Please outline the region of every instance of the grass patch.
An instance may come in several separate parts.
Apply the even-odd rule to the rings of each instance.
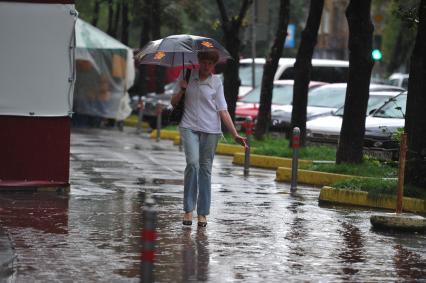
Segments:
[[[358,179],[354,178],[354,179],[336,182],[337,183],[332,184],[332,187],[357,191],[361,191],[368,192],[369,197],[378,197],[382,194],[394,196],[396,197],[397,191],[397,180],[385,180],[377,178],[378,179]],[[422,199],[426,201],[426,191],[420,188],[411,186],[404,186],[404,196]]]
[[[360,164],[312,164],[304,165],[303,169],[333,173],[352,175],[359,176],[371,177],[384,178],[397,178],[397,168],[384,163],[377,162],[372,160],[365,160]]]
[[[178,131],[179,131],[178,126],[176,125],[169,125],[167,126],[162,128],[162,130]]]
[[[283,157],[292,158],[293,150],[289,146],[289,141],[284,138],[275,137],[268,135],[261,141],[256,140],[252,140],[251,146],[256,148],[253,153],[262,155]],[[310,146],[306,147],[300,148],[299,153],[299,159],[320,160],[326,160],[331,161],[335,160],[336,153],[336,149],[334,147],[326,146]],[[231,135],[227,132],[221,140],[220,142],[230,144],[236,144],[233,139]]]

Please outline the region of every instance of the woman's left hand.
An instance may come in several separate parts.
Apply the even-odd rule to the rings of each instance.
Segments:
[[[246,149],[249,147],[247,143],[247,139],[238,135],[234,137],[235,142],[236,142],[241,145]]]

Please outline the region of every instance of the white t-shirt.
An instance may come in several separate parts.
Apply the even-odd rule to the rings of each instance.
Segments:
[[[227,104],[224,95],[222,82],[219,76],[215,75],[211,75],[203,81],[200,82],[198,70],[192,70],[185,96],[185,104],[183,117],[180,123],[180,127],[186,128],[207,133],[214,133],[221,134],[221,123],[219,113],[218,111],[227,110]],[[176,87],[180,87],[178,83]]]

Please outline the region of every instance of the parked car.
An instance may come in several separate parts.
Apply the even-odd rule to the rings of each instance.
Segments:
[[[307,141],[312,142],[337,144],[339,139],[343,117],[344,110],[344,106],[341,106],[340,108],[331,114],[326,116],[318,117],[306,122],[306,129]],[[370,92],[369,97],[367,108],[367,116],[373,113],[385,103],[390,99],[396,96],[402,92],[398,91],[383,91],[381,92]]]
[[[168,123],[168,118],[172,108],[170,101],[173,94],[174,89],[176,85],[177,81],[173,81],[165,86],[165,91],[163,94],[149,93],[145,96],[142,96],[141,99],[143,102],[143,120],[147,122],[151,128],[156,128],[157,119],[156,108],[157,104],[162,104],[162,126],[166,126]],[[131,106],[134,112],[138,112],[139,96],[132,96]]]
[[[404,92],[390,100],[378,109],[371,115],[366,118],[366,127],[364,139],[364,151],[368,154],[376,157],[380,159],[387,159],[398,160],[399,156],[399,141],[393,136],[397,131],[403,129],[405,125],[405,114],[406,108],[407,92]]]
[[[329,83],[346,82],[348,77],[349,61],[321,59],[312,59],[312,65],[311,80],[325,82]],[[241,98],[252,90],[252,65],[253,61],[252,58],[240,59],[239,75],[241,80],[238,97]],[[281,58],[279,61],[277,70],[274,76],[274,80],[294,80],[294,76],[295,72],[294,68],[295,58]],[[265,58],[255,58],[255,83],[256,87],[260,86],[263,73],[263,66],[265,63]]]
[[[246,120],[247,117],[251,117],[253,122],[255,122],[257,118],[258,114],[260,101],[261,87],[259,86],[251,91],[237,102],[235,116],[236,124],[237,128],[241,128],[242,123]],[[293,90],[294,80],[282,80],[280,81],[275,81],[273,89],[271,111],[277,110],[281,108],[285,105],[288,105],[292,103],[293,95]],[[323,82],[317,82],[311,81],[309,85],[309,90],[311,90],[322,85],[327,84]]]
[[[405,89],[408,89],[408,84],[409,74],[399,73],[393,73],[388,79],[388,83],[395,86],[401,87]]]
[[[367,116],[365,123],[364,151],[368,154],[376,157],[380,159],[391,159],[396,160],[398,156],[399,143],[393,136],[398,129],[404,128],[405,120],[405,113],[407,93],[387,92],[370,93],[371,96],[380,94],[381,98],[392,95],[389,99],[378,108],[369,100],[369,110],[374,112]],[[322,117],[307,122],[307,142],[334,143],[338,143],[342,121],[343,107],[332,116]]]
[[[337,83],[335,84],[329,84],[317,88],[308,93],[307,115],[306,119],[308,121],[321,116],[328,116],[334,111],[343,106],[345,101],[347,83]],[[292,105],[286,105],[286,106],[271,113],[272,126],[283,130],[287,132],[290,130],[291,125]],[[394,86],[375,84],[370,84],[370,91],[378,92],[379,91],[403,91],[404,89]]]

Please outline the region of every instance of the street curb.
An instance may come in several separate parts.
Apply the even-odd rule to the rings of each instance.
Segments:
[[[130,116],[124,120],[124,125],[130,127],[136,127],[138,123],[138,117],[133,115]],[[149,127],[148,123],[144,122],[142,122],[141,127],[144,128],[149,128]]]
[[[275,170],[279,167],[291,167],[292,159],[288,158],[262,155],[252,154],[250,156],[250,166],[258,167],[262,168],[271,169],[275,169]],[[233,159],[233,164],[244,165],[245,157],[245,153],[235,153]],[[298,163],[301,164],[310,164],[313,162],[310,160],[299,160]]]
[[[178,131],[166,130],[161,130],[160,133],[160,139],[168,139],[173,140],[180,135]],[[156,139],[157,135],[157,130],[155,129],[151,131],[150,138],[152,139]]]
[[[244,153],[244,147],[243,147],[240,145],[235,145],[229,144],[219,143],[216,149],[216,153],[219,154],[224,155],[228,155],[232,156],[236,153]]]
[[[339,181],[352,179],[359,178],[367,178],[365,177],[356,176],[350,175],[338,174],[325,172],[306,170],[298,170],[297,178],[298,182],[307,184],[320,186],[329,185],[335,182]],[[292,173],[291,172],[291,168],[283,167],[278,167],[276,173],[276,181],[283,182],[290,182]]]
[[[173,140],[173,145],[180,145],[181,141],[180,134],[179,136],[175,136]]]
[[[229,144],[219,143],[216,149],[216,154],[225,155],[231,155],[231,156],[238,152],[244,152],[244,148],[242,146]],[[160,133],[160,139],[168,139],[173,140],[173,144],[175,145],[179,145],[180,141],[180,134],[178,131],[168,130],[161,130]],[[158,130],[153,130],[150,135],[151,140],[152,139],[156,139],[157,131]]]
[[[396,197],[381,194],[380,196],[369,196],[368,192],[360,191],[355,191],[344,189],[338,189],[326,186],[321,188],[319,197],[319,201],[325,203],[340,204],[353,205],[367,207],[386,209],[396,210]],[[403,199],[403,210],[405,211],[419,213],[426,213],[426,204],[424,200],[415,198],[405,197]]]

